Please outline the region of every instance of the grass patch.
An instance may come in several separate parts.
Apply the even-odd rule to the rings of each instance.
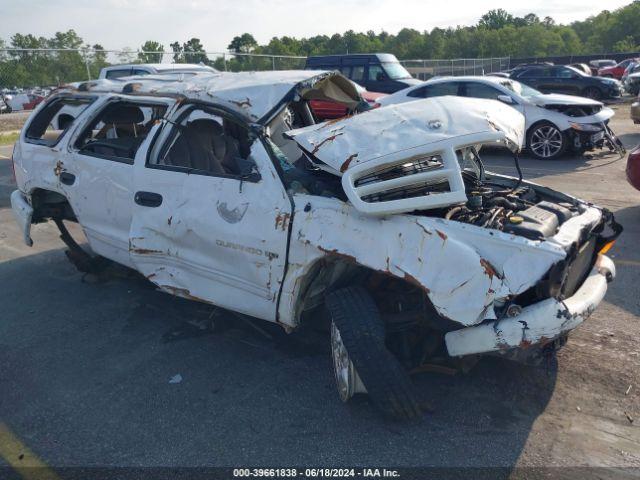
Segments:
[[[10,132],[8,133],[0,133],[0,146],[5,145],[10,145],[14,143],[18,140],[20,133],[18,132]]]

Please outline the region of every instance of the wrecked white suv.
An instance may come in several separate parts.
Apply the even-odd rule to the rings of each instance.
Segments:
[[[496,101],[445,97],[368,110],[351,84],[338,74],[323,72],[286,72],[203,74],[178,82],[155,77],[102,80],[74,85],[53,95],[34,112],[22,132],[13,154],[18,189],[11,196],[13,210],[29,246],[31,224],[52,220],[56,223],[75,263],[84,269],[103,256],[140,272],[163,291],[279,324],[288,331],[311,322],[324,322],[331,331],[331,345],[338,391],[342,401],[365,391],[384,413],[401,419],[420,415],[420,405],[406,372],[431,364],[489,353],[522,360],[561,345],[569,332],[586,319],[600,302],[616,270],[605,254],[620,230],[609,212],[571,197],[518,179],[486,173],[477,151],[484,145],[502,145],[517,153],[523,141],[523,115]],[[313,98],[343,103],[354,115],[318,125],[308,104]],[[69,235],[63,221],[79,222],[96,257],[84,252]],[[50,120],[68,104],[80,114],[62,131],[51,130]]]

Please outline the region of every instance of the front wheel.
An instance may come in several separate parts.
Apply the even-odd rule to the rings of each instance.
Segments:
[[[345,402],[358,393],[367,393],[373,403],[385,416],[401,420],[415,419],[423,415],[408,374],[385,344],[385,326],[373,298],[363,287],[354,286],[334,291],[327,296],[326,303],[332,324],[331,329],[331,344],[335,378],[340,399]]]
[[[568,141],[565,135],[553,124],[549,122],[542,122],[533,126],[529,131],[527,137],[527,146],[532,155],[537,159],[548,160],[554,160],[560,157],[566,150],[568,145]]]
[[[598,101],[602,99],[603,95],[601,90],[599,88],[595,87],[589,87],[584,90],[583,95],[588,98]]]

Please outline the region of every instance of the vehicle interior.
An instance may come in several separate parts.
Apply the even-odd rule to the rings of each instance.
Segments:
[[[112,157],[132,162],[138,149],[155,123],[162,118],[166,110],[166,106],[158,104],[139,104],[128,102],[115,102],[108,104],[83,132],[75,143],[75,147],[83,154]]]
[[[78,115],[96,99],[86,97],[84,98],[62,98],[54,100],[45,106],[44,110],[39,113],[29,125],[26,134],[27,140],[31,143],[35,143],[45,145],[55,145],[67,128],[73,123],[74,117],[63,114],[59,115],[65,106],[69,106],[76,109]],[[58,122],[52,121],[59,114]]]
[[[174,124],[176,128],[169,140],[165,145],[157,159],[151,159],[152,164],[216,175],[243,176],[250,173],[254,163],[250,156],[252,139],[250,133],[247,129],[230,119],[196,108],[190,111],[178,122]]]

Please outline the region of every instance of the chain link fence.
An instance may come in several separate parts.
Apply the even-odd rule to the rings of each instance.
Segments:
[[[0,49],[0,112],[15,111],[33,108],[39,99],[48,94],[53,88],[66,83],[90,80],[98,78],[102,68],[115,65],[143,63],[182,64],[186,63],[208,65],[220,71],[236,72],[246,71],[287,70],[304,69],[306,57],[244,53],[186,51],[174,52],[151,52],[128,50],[97,50],[96,49]],[[405,60],[401,62],[414,77],[425,80],[434,76],[453,75],[479,75],[507,69],[509,65],[509,57],[500,58],[439,60]]]
[[[493,58],[465,59],[429,60],[401,60],[400,63],[416,78],[424,80],[439,76],[449,76],[482,75],[502,71],[509,69],[510,63],[510,57],[497,57]]]
[[[221,52],[152,52],[125,50],[61,49],[0,49],[0,113],[33,108],[34,102],[58,86],[67,83],[97,79],[102,69],[109,66],[127,64],[153,63],[178,65],[186,63],[210,66],[220,71],[230,72],[304,69],[306,57],[248,54]]]

